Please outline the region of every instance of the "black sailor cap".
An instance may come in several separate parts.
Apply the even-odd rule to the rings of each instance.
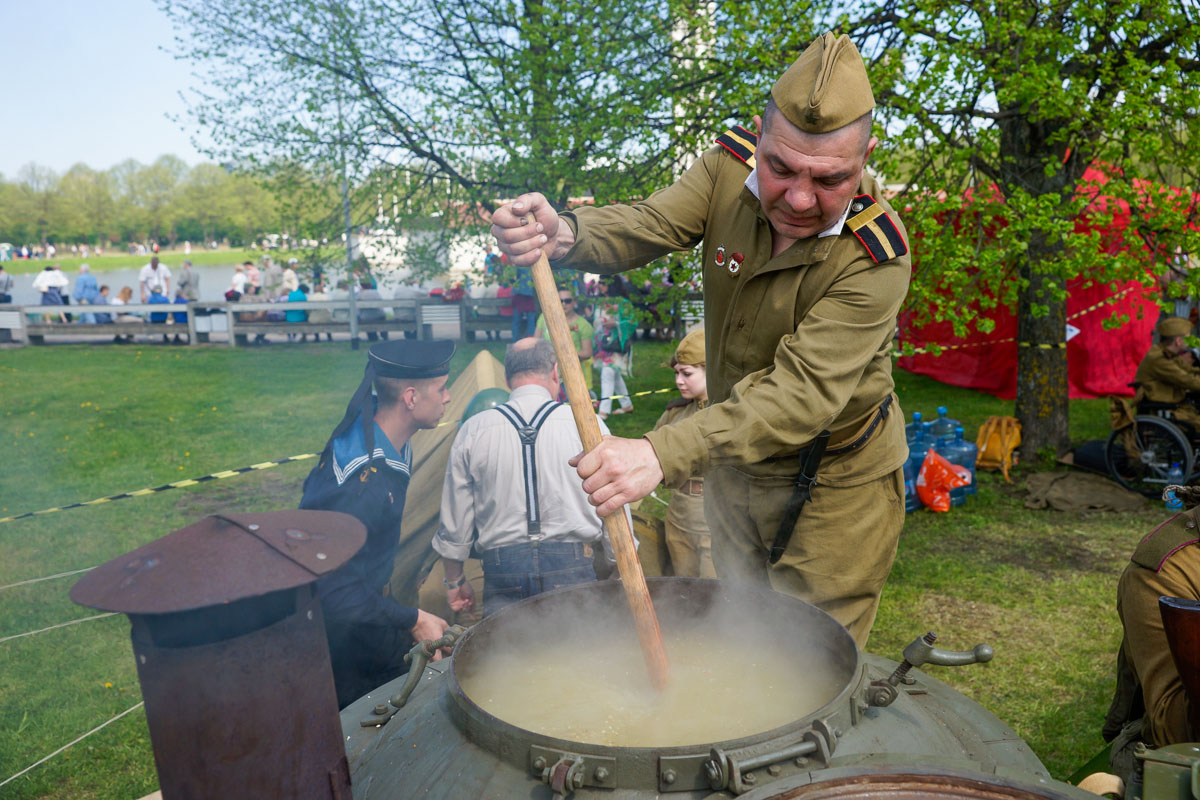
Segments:
[[[423,341],[419,340],[400,340],[377,343],[370,348],[362,380],[348,404],[344,416],[329,438],[326,447],[350,428],[356,418],[362,413],[363,435],[368,455],[374,452],[374,427],[372,415],[364,413],[371,396],[372,385],[374,377],[414,380],[434,378],[449,374],[449,363],[455,352],[455,342],[446,340]]]
[[[415,340],[399,340],[378,343],[370,347],[368,354],[368,366],[373,368],[375,374],[381,377],[415,380],[438,377],[449,374],[449,364],[455,352],[455,342],[446,340],[425,341]]]

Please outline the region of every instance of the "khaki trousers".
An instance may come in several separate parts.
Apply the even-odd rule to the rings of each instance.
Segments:
[[[665,537],[674,576],[712,578],[716,576],[711,554],[710,532],[706,521],[703,497],[673,492],[665,519]]]
[[[892,566],[905,516],[902,469],[858,486],[845,488],[813,485],[811,499],[805,504],[783,557],[774,566],[767,563],[770,548],[794,485],[791,479],[752,476],[731,467],[717,467],[706,474],[705,509],[712,535],[713,560],[719,577],[763,586],[816,605],[848,629],[860,648],[865,645],[877,611],[881,591]]]

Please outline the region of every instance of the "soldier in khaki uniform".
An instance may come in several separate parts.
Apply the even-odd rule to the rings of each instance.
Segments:
[[[1176,317],[1166,317],[1159,322],[1156,329],[1160,339],[1159,343],[1152,345],[1139,366],[1135,375],[1135,381],[1140,385],[1141,399],[1162,403],[1182,404],[1174,413],[1181,421],[1200,425],[1200,412],[1189,402],[1188,392],[1200,392],[1200,369],[1196,366],[1184,337],[1190,333],[1192,327],[1189,321]]]
[[[1200,735],[1189,723],[1189,703],[1166,637],[1158,602],[1160,595],[1200,601],[1200,505],[1170,519],[1141,540],[1118,583],[1117,609],[1125,632],[1117,662],[1117,691],[1103,729],[1104,739],[1113,743],[1111,766],[1123,778],[1134,768],[1133,747],[1139,741],[1155,748],[1173,743],[1195,742]],[[1177,492],[1182,498],[1188,488]],[[1189,489],[1199,495],[1194,486]]]
[[[702,242],[709,407],[637,440],[610,438],[576,462],[586,488],[602,516],[646,495],[659,483],[677,484],[700,472],[706,475],[705,498],[718,575],[763,584],[819,605],[846,626],[861,646],[866,641],[895,552],[904,514],[902,465],[907,456],[901,413],[893,394],[890,351],[896,320],[912,271],[902,225],[863,168],[877,141],[871,136],[872,92],[861,57],[848,38],[826,34],[813,43],[774,85],[764,116],[754,118],[762,138],[740,127],[726,133],[675,183],[634,206],[588,207],[557,215],[540,194],[523,195],[493,214],[493,233],[515,264],[533,263],[542,247],[556,266],[608,273],[625,270]],[[808,450],[824,431],[831,433],[808,501],[794,514],[805,487],[797,479]],[[780,557],[771,563],[769,555],[782,534]]]
[[[692,475],[680,485],[674,485],[664,524],[664,536],[674,576],[716,578],[711,555],[711,539],[704,508],[704,478],[700,475]],[[677,347],[670,364],[676,374],[676,384],[682,396],[669,404],[655,425],[654,431],[689,418],[708,405],[707,388],[705,382],[706,367],[703,329],[698,328],[687,334]]]

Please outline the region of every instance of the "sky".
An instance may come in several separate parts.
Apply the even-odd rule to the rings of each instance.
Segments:
[[[182,115],[187,106],[179,93],[199,84],[189,64],[175,60],[174,32],[167,16],[150,0],[0,0],[0,28],[4,43],[0,51],[0,175],[13,180],[22,166],[32,161],[61,173],[80,161],[96,169],[106,169],[130,157],[147,164],[164,154],[175,154],[191,165],[207,160],[189,141],[199,130],[183,131],[168,115]]]

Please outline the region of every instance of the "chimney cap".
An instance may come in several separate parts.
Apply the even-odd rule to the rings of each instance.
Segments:
[[[345,564],[366,542],[366,527],[353,516],[333,511],[288,510],[261,513],[212,515],[96,567],[73,586],[69,597],[80,605],[127,614],[167,614],[223,604],[309,584]]]

